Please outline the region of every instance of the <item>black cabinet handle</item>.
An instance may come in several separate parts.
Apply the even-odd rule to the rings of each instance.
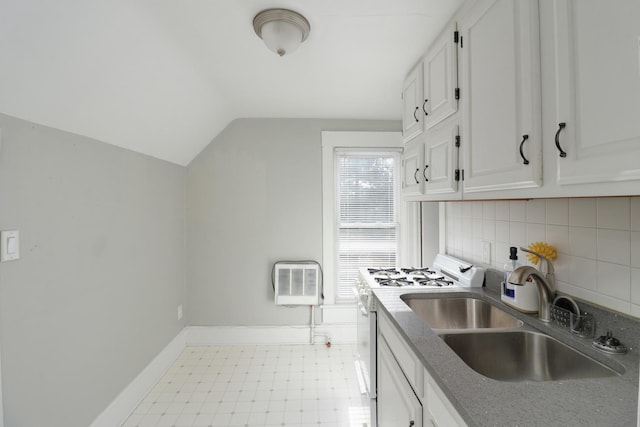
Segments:
[[[523,135],[523,138],[519,148],[520,154],[523,160],[523,164],[526,165],[530,164],[529,163],[528,159],[525,156],[523,152],[523,148],[525,141],[527,141],[529,137],[527,134]]]
[[[417,116],[416,115],[416,114],[419,109],[419,107],[416,107],[414,111],[414,118],[416,122],[419,122],[419,120]]]
[[[419,181],[417,177],[417,173],[419,172],[419,168],[418,167],[414,173],[414,178],[416,182],[416,184],[419,184]]]
[[[425,180],[425,182],[428,182],[429,180],[426,176],[426,171],[429,166],[430,165],[425,165],[424,169],[423,170],[423,176]]]
[[[427,113],[425,106],[426,108],[426,104],[428,101],[428,99],[425,99],[423,104],[422,108],[424,112],[425,116],[428,116],[428,111]]]
[[[415,423],[412,419],[409,424],[409,427],[411,427],[415,425]]]
[[[559,138],[561,131],[566,127],[566,123],[565,122],[561,122],[558,126],[559,126],[557,131],[555,135],[555,144],[557,148],[560,153],[559,154],[560,157],[565,158],[568,154],[562,149],[560,145]]]

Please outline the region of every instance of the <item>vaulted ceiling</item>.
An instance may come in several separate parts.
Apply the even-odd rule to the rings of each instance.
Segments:
[[[0,10],[0,112],[109,143],[185,166],[234,118],[253,117],[383,119],[400,119],[402,79],[460,5],[462,0],[59,0],[1,0]],[[289,8],[303,14],[311,24],[310,38],[294,53],[281,58],[269,51],[253,31],[252,19],[259,11],[274,7]]]

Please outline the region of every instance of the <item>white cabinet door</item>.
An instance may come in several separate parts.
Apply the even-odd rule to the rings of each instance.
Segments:
[[[459,65],[461,72],[460,92],[463,114],[463,160],[464,174],[463,191],[467,193],[485,191],[537,187],[541,185],[541,137],[539,29],[538,2],[533,0],[479,0],[474,2],[458,22],[460,32]]]
[[[426,195],[440,196],[443,195],[454,194],[458,192],[458,181],[459,177],[458,162],[458,153],[460,142],[459,127],[456,122],[441,129],[427,132],[425,139],[425,172],[426,181],[424,191]]]
[[[409,74],[405,80],[403,87],[402,97],[403,103],[403,139],[405,143],[423,132],[423,112],[421,111],[423,87],[422,78],[422,63],[419,63]]]
[[[405,377],[384,339],[380,336],[378,340],[378,372],[377,383],[378,387],[377,398],[377,427],[422,427],[422,406]]]
[[[553,135],[546,135],[545,149],[558,150],[558,180],[560,184],[570,184],[638,180],[640,176],[640,0],[617,0],[613,3],[594,0],[554,0],[557,123],[559,131],[555,139]]]
[[[406,145],[402,157],[402,172],[403,176],[402,185],[402,192],[403,196],[419,195],[423,194],[425,180],[424,171],[424,157],[423,144],[422,140],[415,140]]]
[[[431,128],[457,111],[458,103],[456,94],[457,84],[457,56],[455,40],[457,36],[455,24],[448,27],[431,46],[423,62],[423,75],[424,95],[422,103],[422,111],[424,115],[425,129]]]
[[[426,427],[466,427],[466,423],[462,419],[441,390],[425,369],[424,373],[425,391],[426,395],[423,406],[423,422]]]

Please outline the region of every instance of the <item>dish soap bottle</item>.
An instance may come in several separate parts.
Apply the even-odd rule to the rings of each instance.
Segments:
[[[515,285],[508,283],[508,277],[515,269],[521,265],[518,261],[517,252],[517,247],[510,247],[510,253],[508,262],[504,266],[504,279],[502,285],[502,289],[501,300],[506,304],[522,312],[529,313],[536,313],[538,310],[538,292],[535,284],[528,282],[523,286]]]

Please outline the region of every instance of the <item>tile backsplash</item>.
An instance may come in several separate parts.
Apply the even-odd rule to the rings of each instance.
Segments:
[[[534,199],[526,201],[489,201],[445,202],[446,251],[450,254],[483,266],[483,249],[488,242],[491,247],[491,266],[502,270],[508,257],[510,246],[528,246],[531,242],[542,241],[556,247],[557,257],[553,262],[559,291],[636,317],[640,317],[640,197],[613,197],[609,198],[594,198]],[[527,260],[524,253],[519,252],[519,262],[525,264]]]

